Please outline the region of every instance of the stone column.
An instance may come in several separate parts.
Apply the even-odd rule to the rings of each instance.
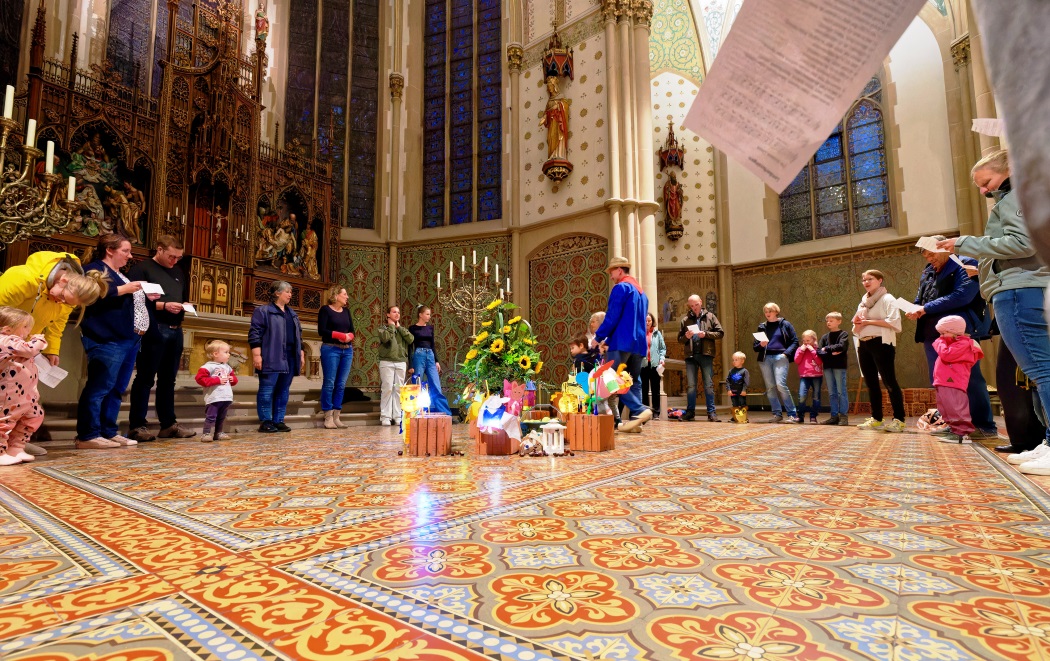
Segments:
[[[983,53],[983,41],[978,23],[974,20],[970,34],[970,46],[971,56],[970,69],[972,74],[973,92],[975,103],[975,118],[990,118],[997,117],[994,95],[989,81]],[[978,135],[982,156],[989,154],[1000,148],[1000,141],[996,136]],[[970,16],[976,16],[969,7],[968,12]]]
[[[509,219],[510,226],[519,226],[521,219],[521,187],[519,166],[521,159],[521,122],[520,101],[521,71],[523,63],[524,52],[521,44],[513,43],[508,46],[507,52],[509,79],[510,105],[508,115],[508,121],[510,128],[510,144],[508,169],[510,173],[509,181],[510,187],[508,194],[510,202]]]
[[[603,0],[602,11],[605,21],[604,25],[605,29],[607,58],[607,80],[606,103],[608,110],[609,144],[608,156],[610,180],[610,199],[606,201],[605,205],[609,212],[609,256],[623,255],[624,239],[621,231],[622,185],[621,160],[623,156],[621,148],[621,135],[620,80],[610,65],[617,61],[616,54],[617,37],[616,32],[617,0]]]
[[[639,232],[640,280],[649,299],[649,312],[657,314],[656,243],[655,215],[659,205],[655,202],[654,153],[651,99],[651,75],[649,55],[649,44],[653,4],[651,0],[636,0],[634,6],[634,54],[633,62],[634,112],[637,128],[637,171],[638,179],[636,194],[640,224]]]
[[[392,131],[390,169],[390,185],[389,216],[387,222],[386,235],[387,241],[396,241],[401,239],[400,178],[401,166],[401,111],[404,83],[404,75],[394,72],[389,75],[389,81],[392,109]]]
[[[979,191],[972,183],[969,173],[970,168],[981,157],[977,138],[971,129],[973,116],[972,102],[973,94],[970,66],[970,37],[966,33],[951,44],[951,57],[959,86],[958,97],[959,108],[961,112],[960,141],[960,153],[955,154],[956,168],[957,202],[959,206],[959,233],[965,235],[982,234],[986,207],[982,202]]]
[[[635,162],[636,154],[633,126],[632,80],[633,72],[630,56],[630,23],[631,11],[629,7],[629,0],[620,0],[618,14],[618,36],[616,54],[619,59],[619,71],[610,66],[609,77],[620,76],[622,80],[620,100],[622,135],[623,136],[621,154],[623,158],[623,185],[620,192],[621,197],[627,200],[634,199],[636,194]],[[632,214],[628,211],[628,218],[633,218]],[[610,64],[615,61],[610,55]]]

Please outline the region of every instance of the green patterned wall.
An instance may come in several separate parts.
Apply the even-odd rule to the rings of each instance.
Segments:
[[[386,247],[341,245],[340,253],[339,282],[346,287],[349,298],[349,308],[354,322],[356,334],[354,345],[355,352],[349,384],[370,393],[378,393],[380,389],[378,363],[378,339],[375,331],[384,320],[388,301],[387,282],[389,255]]]
[[[476,250],[479,265],[487,255],[490,261],[490,270],[498,263],[500,268],[500,282],[505,284],[506,277],[510,275],[510,237],[435,243],[421,246],[399,248],[397,272],[398,294],[397,301],[402,310],[404,324],[409,325],[415,322],[415,309],[418,304],[429,305],[433,310],[438,359],[446,370],[452,368],[452,361],[458,352],[461,358],[470,341],[471,327],[454,315],[448,313],[438,301],[436,286],[436,273],[442,272],[442,286],[446,288],[450,261],[454,261],[458,273],[461,257],[465,255],[469,269],[472,257],[471,252]],[[526,283],[511,283],[515,289]],[[452,402],[452,393],[446,393]]]
[[[698,85],[702,82],[704,72],[697,32],[687,0],[656,0],[654,7],[649,48],[651,76],[655,77],[663,71],[672,71],[687,77]]]
[[[735,306],[738,324],[735,350],[740,350],[748,355],[747,367],[762,389],[758,365],[752,347],[752,334],[763,320],[762,307],[768,301],[776,302],[800,335],[805,329],[813,329],[819,336],[827,332],[823,317],[830,311],[840,311],[844,317],[843,329],[849,331],[849,322],[856,310],[863,292],[860,282],[860,274],[867,269],[879,269],[886,275],[885,285],[891,295],[913,300],[918,288],[919,276],[927,263],[912,247],[901,247],[862,251],[855,254],[813,259],[763,267],[736,269],[734,273]],[[903,388],[930,388],[927,365],[921,345],[914,342],[915,323],[904,318],[902,332],[898,337],[896,368],[899,382]],[[856,354],[851,352],[849,372],[850,400],[854,400],[859,378]],[[790,382],[793,392],[797,394],[797,372],[792,368]]]

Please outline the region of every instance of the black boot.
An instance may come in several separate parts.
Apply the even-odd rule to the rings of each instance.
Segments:
[[[825,420],[820,422],[819,424],[824,425],[838,425],[840,421],[840,416],[834,415],[829,418]]]

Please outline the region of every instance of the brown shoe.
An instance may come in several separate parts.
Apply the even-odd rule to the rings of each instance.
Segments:
[[[177,422],[176,424],[161,430],[158,435],[161,438],[190,438],[196,436],[197,432],[182,428]]]
[[[711,422],[720,422],[722,421],[718,418],[716,414],[708,414],[708,421]]]
[[[146,426],[142,426],[137,428],[136,428],[129,431],[128,438],[140,442],[148,442],[156,440],[157,436]]]

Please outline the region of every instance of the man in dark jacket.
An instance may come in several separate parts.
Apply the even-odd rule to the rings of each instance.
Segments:
[[[613,283],[604,320],[595,333],[598,343],[607,345],[607,359],[614,361],[614,367],[624,363],[633,381],[629,391],[620,395],[620,400],[630,411],[631,419],[620,424],[619,431],[634,431],[652,418],[652,411],[641,403],[641,386],[640,373],[643,359],[647,351],[646,328],[646,317],[648,310],[648,300],[639,283],[630,274],[631,263],[624,257],[612,257],[607,270]]]
[[[915,342],[924,344],[931,381],[937,356],[932,344],[940,336],[935,327],[938,321],[945,316],[954,315],[962,317],[966,322],[967,333],[979,340],[987,336],[986,307],[984,300],[979,296],[979,286],[976,280],[970,277],[962,265],[951,259],[949,253],[929,250],[920,250],[928,263],[921,276],[919,290],[913,303],[924,306],[920,310],[905,315],[916,322]],[[995,438],[997,433],[986,383],[979,360],[972,368],[967,390],[971,416],[976,430],[969,435],[973,438]],[[971,258],[960,258],[975,266],[977,262]],[[944,236],[933,236],[937,240],[945,240]]]
[[[716,315],[704,309],[701,297],[694,294],[689,297],[687,303],[690,311],[681,319],[678,341],[685,345],[685,360],[688,385],[687,408],[681,420],[694,420],[697,395],[697,371],[701,371],[704,387],[708,420],[714,422],[720,422],[716,414],[713,375],[713,363],[716,350],[715,340],[720,339],[725,335]]]

